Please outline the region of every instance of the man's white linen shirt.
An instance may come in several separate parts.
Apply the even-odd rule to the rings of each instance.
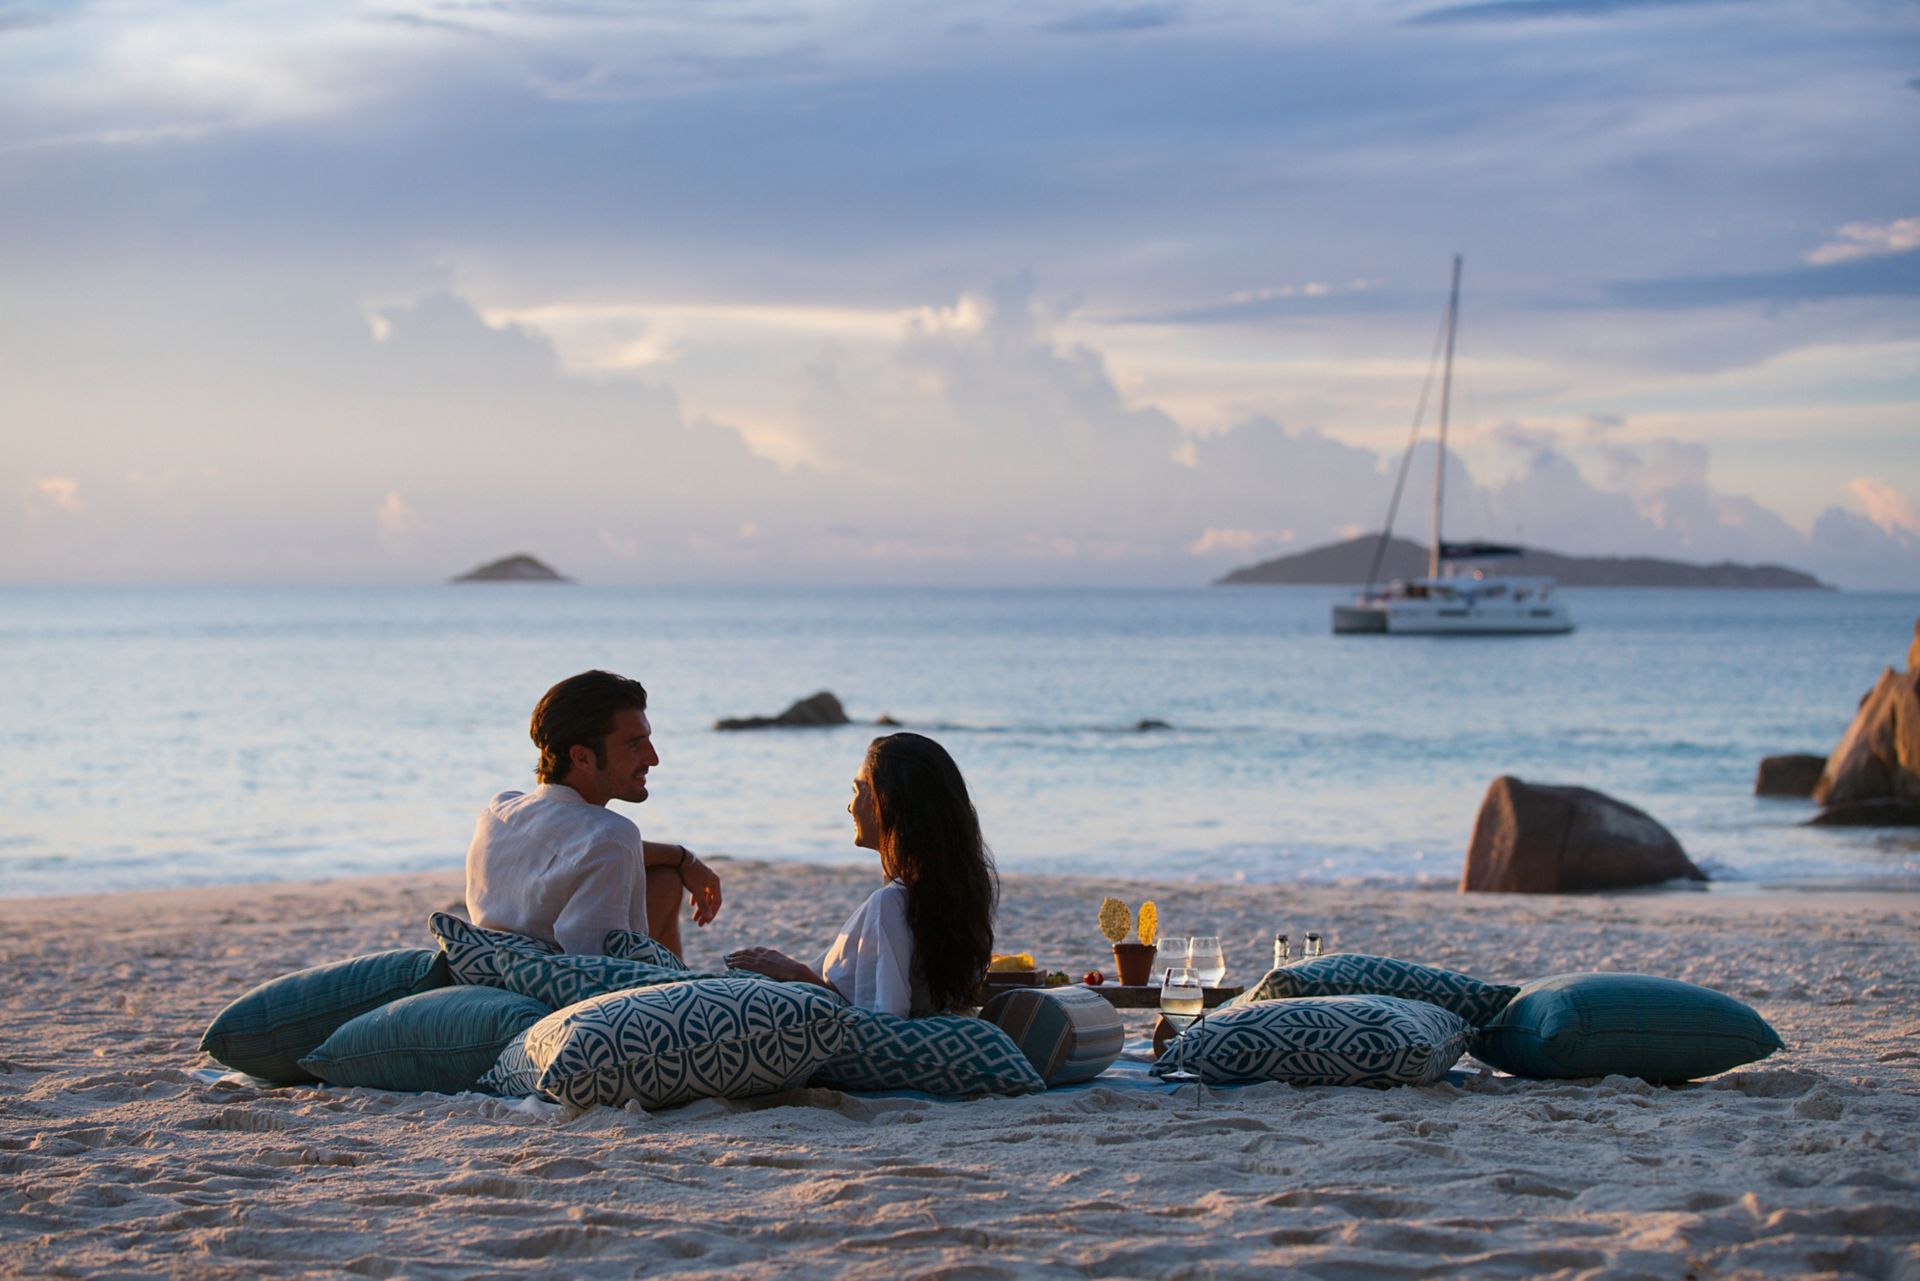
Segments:
[[[909,890],[900,881],[890,881],[877,890],[849,917],[818,966],[820,975],[854,1006],[902,1017],[920,1017],[932,1012],[931,998],[923,982],[914,982],[915,943],[906,913]]]
[[[493,796],[479,818],[467,858],[467,905],[475,925],[548,939],[569,953],[601,955],[607,931],[617,928],[647,934],[646,876],[641,832],[631,819],[589,802],[563,784],[540,784],[533,792],[506,791]]]

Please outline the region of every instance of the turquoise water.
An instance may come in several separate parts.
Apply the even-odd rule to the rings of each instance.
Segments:
[[[662,758],[646,805],[625,808],[650,836],[747,856],[858,862],[843,804],[872,727],[719,734],[716,717],[774,711],[821,688],[835,690],[856,720],[888,713],[941,739],[961,762],[1003,867],[1183,878],[1452,884],[1485,786],[1499,774],[1595,787],[1649,810],[1717,877],[1746,882],[1869,877],[1920,886],[1920,837],[1800,828],[1811,806],[1751,796],[1756,761],[1771,752],[1829,750],[1883,666],[1904,664],[1920,595],[1569,590],[1580,631],[1549,638],[1336,638],[1327,631],[1333,588],[1034,591],[643,589],[481,585],[403,589],[0,589],[0,758],[9,797],[0,813],[0,894],[30,894],[459,867],[477,808],[491,792],[531,781],[526,715],[552,680],[593,665],[645,680]],[[1173,728],[1134,732],[1144,717]]]

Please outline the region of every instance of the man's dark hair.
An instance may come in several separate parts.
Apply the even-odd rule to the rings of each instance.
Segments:
[[[645,712],[648,694],[640,682],[605,671],[589,670],[552,685],[533,711],[528,734],[542,753],[535,772],[542,783],[560,783],[571,769],[570,751],[576,744],[590,747],[600,768],[606,765],[605,744],[617,712],[627,709]]]

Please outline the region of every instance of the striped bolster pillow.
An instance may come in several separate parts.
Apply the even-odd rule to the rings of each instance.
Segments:
[[[1124,1043],[1124,1027],[1118,1011],[1106,999],[1082,986],[1053,989],[1015,988],[993,996],[981,1010],[981,1017],[1001,1027],[1012,1039],[1050,1087],[1088,1080],[1100,1074],[1117,1059]]]

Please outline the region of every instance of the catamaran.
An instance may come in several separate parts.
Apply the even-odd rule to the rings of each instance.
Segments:
[[[1392,524],[1418,431],[1418,418],[1365,586],[1356,601],[1333,607],[1333,632],[1351,633],[1492,635],[1568,633],[1575,625],[1552,577],[1488,576],[1481,563],[1523,554],[1521,548],[1482,542],[1448,544],[1441,535],[1454,351],[1458,320],[1462,258],[1455,254],[1445,328],[1445,354],[1432,511],[1432,534],[1426,576],[1394,581],[1376,590],[1376,576],[1391,534]]]

